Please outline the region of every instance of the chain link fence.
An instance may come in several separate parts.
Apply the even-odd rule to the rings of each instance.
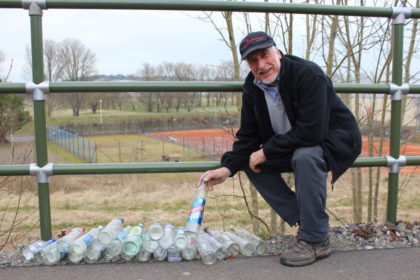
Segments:
[[[64,149],[81,159],[87,162],[92,163],[97,163],[97,156],[96,149],[97,151],[96,143],[78,135],[60,128],[51,125],[47,125],[47,140],[52,142],[60,147]]]

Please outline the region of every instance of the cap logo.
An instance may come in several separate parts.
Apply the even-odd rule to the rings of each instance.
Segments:
[[[265,37],[263,36],[259,36],[261,37],[249,38],[251,39],[246,39],[244,44],[242,45],[243,49],[245,47],[250,43],[254,41],[259,40],[265,39]]]

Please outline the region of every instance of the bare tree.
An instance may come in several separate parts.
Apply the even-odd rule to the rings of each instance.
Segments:
[[[59,58],[62,64],[62,79],[66,81],[83,81],[88,79],[91,75],[95,73],[95,63],[96,61],[95,54],[85,46],[84,46],[82,42],[76,39],[67,39],[60,43]],[[72,93],[67,95],[66,95],[68,104],[70,105],[73,111],[73,116],[79,116],[80,110],[84,104],[85,99],[82,93]]]

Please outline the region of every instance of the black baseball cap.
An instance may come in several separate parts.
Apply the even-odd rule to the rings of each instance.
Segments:
[[[258,32],[254,32],[250,33],[241,41],[239,49],[240,51],[241,56],[241,60],[243,60],[252,52],[256,50],[263,49],[265,49],[276,45],[272,37],[265,33],[266,32],[259,31]]]

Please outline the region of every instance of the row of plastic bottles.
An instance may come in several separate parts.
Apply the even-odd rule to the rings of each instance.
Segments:
[[[204,264],[211,265],[218,260],[235,257],[239,255],[250,256],[256,254],[263,254],[266,248],[265,243],[260,238],[245,230],[236,228],[231,232],[216,231],[205,228],[204,232],[198,230],[186,231],[182,227],[175,230],[172,224],[164,226],[159,222],[155,222],[145,231],[143,223],[133,226],[124,226],[124,219],[120,218],[111,220],[105,227],[99,226],[85,232],[85,228],[75,228],[59,240],[53,239],[46,241],[38,241],[25,247],[23,253],[26,260],[51,265],[55,264],[67,258],[71,263],[78,263],[82,261],[93,264],[102,258],[112,261],[123,259],[128,261],[134,259],[142,262],[146,262],[153,258],[158,261],[164,261],[175,262],[183,260],[192,260],[200,258]]]

